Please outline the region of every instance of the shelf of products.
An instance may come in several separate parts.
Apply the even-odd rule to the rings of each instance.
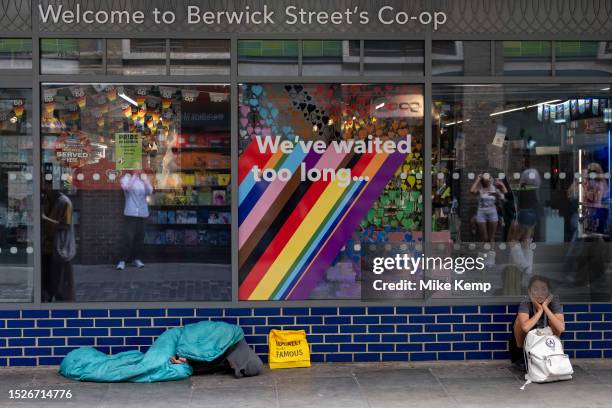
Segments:
[[[146,198],[150,215],[145,222],[144,253],[142,257],[143,262],[210,263],[230,263],[231,146],[229,100],[220,96],[229,95],[229,88],[224,85],[177,87],[140,84],[136,85],[54,85],[45,88],[45,100],[42,106],[41,131],[42,161],[45,175],[52,174],[53,188],[69,194],[75,210],[78,253],[83,264],[114,263],[122,251],[124,228],[122,223],[126,192],[122,191],[121,181],[127,174],[147,177],[154,191]],[[91,223],[99,219],[103,220],[92,230]]]
[[[158,251],[162,251],[166,259],[175,259],[211,262],[230,251],[231,241],[231,216],[230,207],[231,197],[230,188],[229,147],[215,147],[199,145],[172,147],[173,154],[177,154],[176,171],[167,177],[157,177],[154,194],[149,198],[150,214],[145,229],[144,245],[149,254],[149,259],[159,256]],[[156,171],[157,176],[162,172]]]
[[[24,107],[24,100],[17,90],[14,97],[3,94],[6,98],[0,99],[0,246],[3,250],[0,254],[0,262],[27,264],[29,256],[25,249],[32,246],[33,216],[33,186],[32,182],[33,142],[30,132],[28,119],[30,106]],[[8,248],[18,250],[14,252]]]

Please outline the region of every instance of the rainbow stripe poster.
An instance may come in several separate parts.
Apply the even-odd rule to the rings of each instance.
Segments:
[[[359,298],[361,269],[360,244],[382,239],[411,240],[411,232],[420,228],[422,215],[421,180],[414,175],[423,169],[420,154],[422,134],[422,93],[420,87],[401,85],[270,85],[248,84],[240,87],[240,152],[238,178],[240,300],[294,300],[331,297]],[[377,139],[399,141],[395,150],[373,151],[369,148]]]

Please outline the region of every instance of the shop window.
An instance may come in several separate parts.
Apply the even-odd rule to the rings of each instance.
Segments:
[[[230,40],[180,40],[170,39],[170,75],[230,75]]]
[[[302,57],[302,75],[309,75],[328,76],[339,75],[359,75],[360,65],[360,40],[304,40],[302,43],[303,50]]]
[[[298,75],[298,44],[297,40],[238,40],[238,75],[246,75],[270,76],[277,75]]]
[[[552,50],[550,41],[497,41],[495,44],[495,63],[496,67],[495,71],[497,75],[516,76],[550,76],[551,72]]]
[[[42,167],[43,301],[231,301],[231,275],[230,102],[228,85],[183,85],[65,84],[61,85],[42,85],[43,100],[41,112]]]
[[[107,73],[114,75],[166,75],[166,50],[167,40],[163,39],[107,39]]]
[[[423,88],[417,85],[357,84],[240,84],[239,89],[238,239],[239,257],[239,300],[360,299],[363,275],[369,266],[362,268],[364,252],[372,245],[398,244],[405,252],[413,251],[422,238],[423,200],[422,196]],[[374,153],[366,141],[375,139],[392,143],[398,150]],[[268,144],[276,141],[293,144],[291,149],[275,150]],[[316,150],[307,148],[315,143],[320,146]]]
[[[398,41],[366,40],[364,43],[364,70],[366,75],[423,75],[424,69],[424,46],[422,41]]]
[[[41,74],[103,74],[103,41],[100,39],[41,39],[41,60],[40,64]]]
[[[32,98],[30,90],[0,89],[0,270],[0,302],[31,302],[33,283],[33,189],[32,178],[33,154],[31,120],[32,107],[31,102]]]
[[[0,70],[9,69],[13,70],[17,69],[19,70],[23,69],[28,70],[32,69],[32,40],[23,38],[0,38]]]
[[[610,245],[610,183],[612,102],[609,85],[434,85],[432,98],[434,118],[432,155],[433,219],[434,254],[467,258],[481,258],[483,269],[459,274],[447,269],[432,270],[431,274],[447,281],[465,280],[492,283],[491,290],[478,296],[526,296],[526,285],[532,275],[545,275],[552,283],[554,294],[564,301],[610,301],[608,277]],[[436,292],[433,297],[474,297],[475,291]]]
[[[491,75],[491,43],[488,41],[432,41],[432,75],[437,76],[487,76]]]
[[[557,76],[608,76],[612,75],[612,42],[608,41],[555,41],[555,54],[556,60],[555,71]]]

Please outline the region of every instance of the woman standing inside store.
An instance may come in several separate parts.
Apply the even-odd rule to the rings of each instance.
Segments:
[[[42,254],[43,275],[42,298],[43,302],[60,301],[72,301],[76,300],[73,270],[71,261],[76,256],[76,245],[73,221],[73,208],[71,200],[61,192],[53,189],[51,182],[45,182],[43,186],[42,219],[43,219]]]
[[[605,240],[608,234],[609,198],[609,187],[602,167],[599,163],[590,162],[579,178],[575,178],[568,190],[568,197],[574,209],[571,219],[572,238],[566,257],[565,267],[566,281],[573,285],[588,285],[597,301],[607,301],[609,297],[605,290],[599,289],[607,287],[605,280]]]
[[[531,245],[538,216],[539,196],[539,191],[542,181],[540,174],[537,169],[531,166],[530,159],[527,155],[524,158],[524,168],[520,175],[519,186],[516,190],[518,197],[518,210],[516,220],[511,227],[508,238],[510,245],[510,252],[512,261],[522,270],[527,274],[531,274],[533,269],[533,264],[534,252]]]
[[[153,188],[146,174],[139,170],[130,173],[126,173],[120,180],[122,189],[125,197],[124,216],[124,251],[123,256],[117,265],[117,270],[124,270],[126,266],[126,262],[132,261],[137,268],[143,268],[144,264],[141,259],[142,247],[144,240],[144,227],[145,221],[149,214],[147,199],[153,192]]]
[[[485,173],[484,175],[478,175],[475,181],[471,187],[470,192],[478,195],[478,207],[476,215],[476,221],[481,239],[484,242],[494,244],[499,220],[497,206],[497,201],[502,200],[507,192],[505,185],[499,181],[492,179],[490,175]],[[488,254],[487,263],[492,266],[495,262],[495,253],[492,248]]]

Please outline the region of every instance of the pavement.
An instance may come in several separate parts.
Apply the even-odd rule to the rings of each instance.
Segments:
[[[398,363],[340,363],[314,364],[311,368],[267,370],[260,376],[240,379],[224,374],[196,376],[180,381],[149,384],[117,383],[110,384],[74,382],[59,375],[56,367],[17,368],[0,368],[0,407],[127,407],[166,408],[176,406],[182,407],[301,408],[421,407],[432,408],[461,407],[520,408],[592,408],[612,406],[612,360],[585,360],[573,360],[575,373],[573,380],[556,383],[528,385],[523,392],[519,389],[523,382],[521,374],[512,370],[507,362],[497,361]],[[72,398],[9,400],[9,390],[63,390],[70,390]]]

